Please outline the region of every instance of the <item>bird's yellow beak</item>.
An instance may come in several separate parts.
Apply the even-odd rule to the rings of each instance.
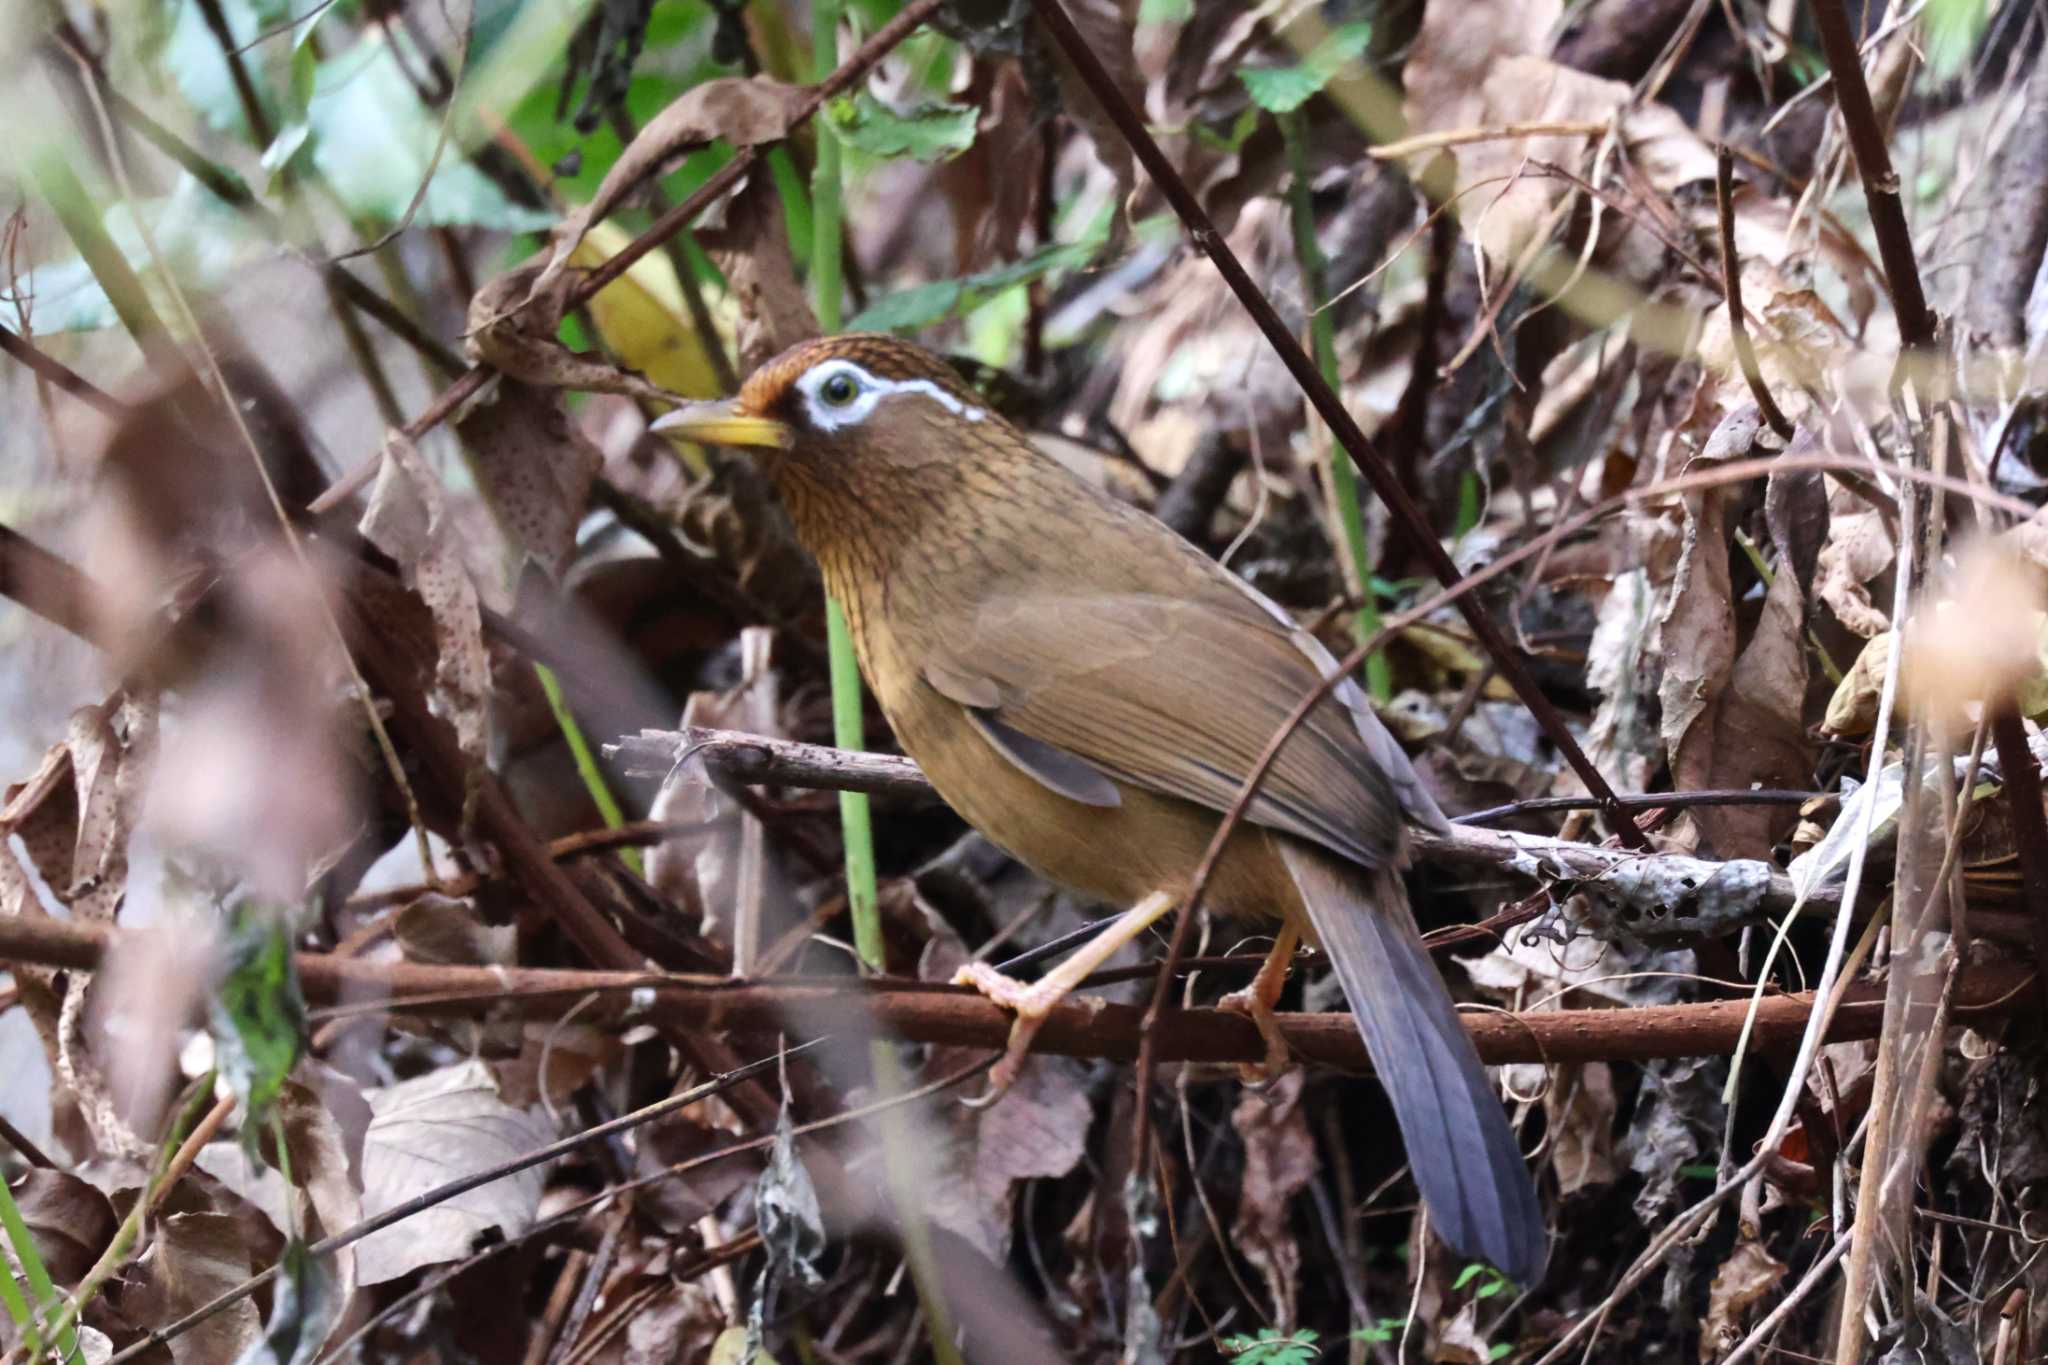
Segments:
[[[793,444],[793,433],[785,423],[743,412],[734,400],[685,403],[650,423],[650,430],[672,435],[694,443],[787,449]]]

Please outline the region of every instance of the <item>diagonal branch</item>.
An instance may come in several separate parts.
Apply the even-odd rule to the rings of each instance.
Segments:
[[[1262,291],[1253,282],[1207,214],[1057,0],[1033,0],[1039,16],[1202,249],[1208,255],[1337,440],[1414,543],[1438,580],[1448,587],[1463,577],[1399,478],[1366,437]],[[1456,602],[1483,648],[1586,787],[1599,801],[1610,829],[1627,847],[1647,849],[1647,840],[1614,801],[1612,789],[1576,741],[1569,728],[1485,607],[1470,596]]]

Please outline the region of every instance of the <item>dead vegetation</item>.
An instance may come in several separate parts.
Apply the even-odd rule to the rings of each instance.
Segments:
[[[988,1361],[1998,1360],[2039,1359],[2048,1319],[2036,1210],[2048,1165],[2039,1071],[2048,921],[2041,348],[2048,227],[2048,12],[2031,0],[1881,6],[1633,0],[1236,6],[1210,0],[530,5],[154,0],[133,7],[17,6],[0,19],[7,163],[0,480],[0,833],[2,1349],[9,1360]],[[1057,1012],[1002,1103],[965,1108],[1009,1021],[947,980],[972,957],[1024,970],[1103,910],[1055,892],[963,828],[869,715],[863,754],[834,705],[824,595],[763,480],[735,453],[667,444],[646,423],[822,327],[897,331],[949,351],[986,396],[1084,477],[1151,510],[1285,604],[1350,661],[1460,830],[1420,846],[1413,895],[1538,1173],[1556,1244],[1544,1282],[1518,1288],[1430,1242],[1354,1029],[1312,955],[1296,971],[1281,1024],[1303,1067],[1262,1093],[1238,1085],[1258,1031],[1213,1005],[1266,946],[1198,915]]]

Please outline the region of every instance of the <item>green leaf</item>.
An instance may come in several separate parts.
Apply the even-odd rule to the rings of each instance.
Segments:
[[[136,208],[147,218],[156,241],[172,271],[186,287],[208,293],[269,247],[252,233],[246,221],[187,175],[182,176],[170,196],[140,201]],[[42,265],[17,280],[13,289],[0,287],[0,304],[13,308],[17,291],[29,301],[35,330],[44,333],[99,330],[119,325],[119,318],[101,285],[83,259],[74,255]],[[148,283],[154,283],[156,264],[126,203],[117,203],[102,216],[105,231],[125,260]]]
[[[424,109],[392,44],[401,40],[390,30],[363,37],[352,47],[320,65],[306,117],[312,131],[313,160],[352,215],[381,224],[395,222],[405,213],[430,165],[440,133],[440,114]],[[452,143],[444,148],[414,221],[419,226],[471,226],[510,231],[538,230],[552,225],[554,215],[513,202]]]
[[[1963,74],[1989,23],[1991,7],[1987,0],[1930,0],[1925,17],[1927,77],[1929,81],[1944,84]]]
[[[1235,153],[1242,147],[1258,124],[1259,108],[1253,104],[1242,110],[1227,132],[1220,132],[1216,129],[1198,122],[1189,124],[1189,132],[1198,140],[1222,152]]]
[[[1224,1338],[1222,1344],[1240,1365],[1312,1365],[1316,1358],[1316,1344],[1319,1334],[1313,1329],[1301,1329],[1291,1334],[1283,1334],[1276,1328],[1268,1327],[1260,1330],[1256,1336],[1240,1334]]]
[[[840,97],[829,102],[824,112],[831,127],[844,143],[872,156],[884,159],[911,158],[927,162],[948,160],[973,145],[979,112],[973,107],[948,103],[931,103],[900,114],[862,89],[857,95]]]
[[[1055,270],[1079,267],[1092,258],[1101,245],[1102,237],[1092,236],[1076,243],[1059,243],[1044,247],[1010,264],[956,279],[912,287],[878,300],[847,323],[847,330],[886,331],[915,329],[973,311],[1002,290],[1040,278]]]
[[[1294,111],[1320,91],[1342,68],[1360,58],[1369,44],[1373,27],[1368,23],[1355,23],[1337,26],[1300,64],[1286,67],[1256,68],[1238,73],[1255,105],[1271,113],[1282,114]]]
[[[1453,1285],[1454,1291],[1463,1289],[1467,1284],[1484,1272],[1485,1268],[1483,1264],[1474,1262],[1463,1267],[1455,1279]]]
[[[264,189],[266,194],[272,191],[284,175],[293,168],[294,163],[302,160],[300,154],[308,144],[312,131],[310,124],[301,119],[286,124],[262,154],[259,165],[266,173]]]
[[[282,914],[245,902],[236,908],[226,944],[231,966],[212,1003],[213,1027],[222,1075],[246,1106],[243,1131],[252,1139],[263,1130],[262,1118],[300,1057],[306,1032],[306,1013],[293,965],[291,936]]]

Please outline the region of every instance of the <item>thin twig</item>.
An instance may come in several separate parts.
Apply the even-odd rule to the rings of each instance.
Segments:
[[[1718,148],[1716,188],[1718,217],[1721,242],[1724,291],[1733,344],[1743,374],[1765,422],[1780,439],[1788,442],[1794,437],[1794,428],[1772,395],[1762,375],[1748,328],[1741,297],[1740,262],[1736,244],[1732,194],[1733,154],[1725,144]]]
[[[914,760],[894,755],[853,751],[733,731],[695,727],[680,731],[645,730],[604,747],[605,756],[618,762],[629,777],[665,774],[679,762],[698,761],[722,777],[737,782],[828,790],[853,790],[918,803],[938,800],[926,777]],[[1682,862],[1688,875],[1708,878],[1729,865],[1672,854],[1641,854],[1537,835],[1477,828],[1478,820],[1528,811],[1585,808],[1590,798],[1541,798],[1464,818],[1447,833],[1412,832],[1412,851],[1420,861],[1508,870],[1542,867],[1552,877],[1590,883],[1619,871],[1660,864],[1675,868]],[[1629,810],[1699,805],[1790,804],[1814,799],[1814,792],[1737,790],[1639,795],[1622,798]],[[1755,909],[1762,914],[1789,909],[1795,898],[1792,882],[1773,870]],[[1835,904],[1825,887],[1808,898],[1816,908]]]
[[[110,417],[121,418],[129,411],[126,405],[43,352],[22,336],[0,325],[0,350],[23,364],[45,381],[62,391],[85,402]]]

